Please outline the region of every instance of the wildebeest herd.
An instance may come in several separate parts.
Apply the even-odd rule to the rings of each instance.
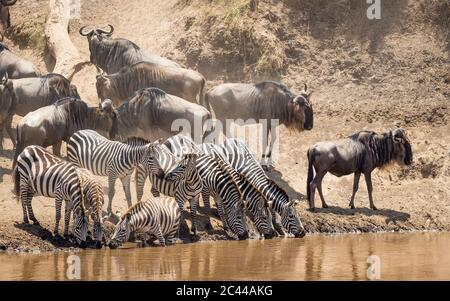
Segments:
[[[218,132],[229,135],[223,126],[227,119],[253,120],[257,122],[275,120],[289,128],[299,131],[313,129],[313,111],[310,92],[306,84],[298,95],[282,84],[271,80],[252,84],[225,83],[205,92],[205,79],[199,72],[183,68],[177,63],[144,50],[130,40],[111,38],[115,28],[110,24],[108,29],[82,27],[78,32],[88,40],[91,63],[97,67],[96,86],[100,104],[96,107],[89,107],[80,97],[75,86],[63,76],[58,74],[41,75],[31,63],[11,53],[4,44],[0,42],[0,140],[5,128],[15,147],[13,166],[14,190],[22,205],[24,223],[38,223],[32,208],[32,196],[41,195],[55,199],[56,219],[54,234],[58,235],[62,202],[66,203],[64,235],[69,235],[69,221],[73,214],[73,237],[82,248],[86,246],[89,221],[93,224],[93,239],[97,248],[107,241],[111,249],[128,240],[132,232],[143,232],[148,239],[156,237],[161,245],[179,239],[180,228],[184,221],[184,205],[189,202],[192,234],[197,235],[197,211],[201,197],[206,212],[211,216],[210,196],[214,200],[224,229],[241,239],[249,238],[246,218],[248,215],[262,237],[271,238],[279,235],[301,237],[306,233],[295,205],[300,201],[293,199],[267,175],[264,164],[270,161],[276,131],[269,127],[266,131],[268,146],[264,151],[262,161],[258,160],[242,140],[228,137],[221,143],[208,143],[208,138]],[[372,197],[371,171],[392,161],[406,166],[412,163],[412,151],[410,143],[403,129],[397,128],[381,134],[364,130],[339,141],[320,142],[308,149],[307,197],[310,209],[314,211],[314,193],[318,190],[323,207],[327,207],[322,191],[322,178],[329,172],[336,176],[354,174],[354,185],[349,207],[354,208],[354,199],[361,173],[365,178],[369,194],[370,207],[376,210]],[[105,240],[102,230],[104,197],[102,188],[94,176],[106,176],[109,184],[107,214],[113,214],[114,185],[117,179],[121,181],[129,208],[120,218],[111,237]],[[190,131],[183,133],[173,127],[174,121],[182,119],[190,126]],[[151,182],[152,198],[141,201],[146,178]],[[137,202],[132,204],[130,181],[135,171]],[[15,114],[23,117],[17,126],[16,136],[11,127],[12,119]],[[60,158],[61,141],[67,142],[67,161]],[[212,230],[210,219],[206,224],[206,231]],[[215,119],[213,126],[209,122],[213,112]],[[53,146],[53,154],[46,150],[47,146]]]

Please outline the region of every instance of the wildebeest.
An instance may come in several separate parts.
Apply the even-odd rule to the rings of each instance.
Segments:
[[[8,74],[8,77],[15,79],[29,77],[34,77],[39,76],[39,72],[37,68],[29,61],[21,58],[16,55],[9,50],[7,46],[2,43],[3,39],[3,35],[0,34],[0,76],[2,77],[6,74]]]
[[[62,98],[69,97],[79,97],[76,87],[70,83],[70,81],[60,74],[51,73],[43,76],[38,77],[15,79],[9,79],[7,74],[0,84],[0,91],[3,91],[0,95],[0,131],[3,132],[3,128],[5,127],[14,145],[15,145],[15,140],[12,134],[11,127],[12,118],[14,114],[23,116],[42,107],[52,104]]]
[[[264,147],[268,141],[270,133],[271,137],[268,149],[264,150],[263,157],[263,164],[266,157],[269,162],[271,160],[272,150],[276,137],[276,130],[272,128],[271,120],[276,120],[287,127],[299,131],[313,129],[313,111],[310,99],[312,92],[308,92],[306,84],[300,94],[295,95],[284,85],[280,83],[271,81],[264,81],[256,84],[228,83],[217,86],[205,94],[204,101],[204,106],[214,113],[217,120],[215,127],[216,131],[222,127],[222,134],[227,135],[226,122],[227,119],[239,119],[248,124],[264,121],[267,125]]]
[[[90,107],[83,101],[79,99],[70,97],[59,100],[58,102],[29,113],[20,121],[17,127],[17,144],[13,166],[15,166],[16,158],[27,145],[38,145],[45,147],[52,145],[54,154],[60,156],[60,149],[62,141],[67,142],[76,131],[84,129],[92,129],[107,135],[111,131],[115,128],[116,118],[115,113],[111,107],[104,106],[102,109],[95,107]]]
[[[203,131],[205,123],[210,117],[210,112],[203,107],[197,104],[191,103],[179,97],[168,94],[157,88],[147,88],[139,90],[131,100],[123,104],[116,110],[117,114],[117,132],[112,135],[123,140],[132,137],[139,137],[151,141],[159,139],[166,139],[179,132],[183,132],[189,134],[197,141],[201,141],[203,137]],[[101,104],[111,102],[110,100],[105,100]]]
[[[314,198],[315,190],[317,187],[321,199],[323,209],[328,207],[323,197],[321,184],[323,178],[327,172],[339,177],[354,173],[354,178],[353,191],[349,205],[353,209],[355,208],[354,203],[354,198],[358,188],[360,175],[364,174],[368,191],[370,206],[371,209],[376,210],[372,196],[372,187],[371,174],[374,169],[392,162],[396,162],[401,165],[408,165],[412,164],[413,155],[410,143],[403,129],[397,128],[386,133],[380,134],[370,131],[364,131],[358,132],[344,139],[336,141],[319,142],[310,148],[307,153],[308,159],[307,196],[310,208],[314,210]],[[316,173],[314,178],[313,166]]]
[[[3,34],[10,26],[11,25],[10,18],[9,6],[15,5],[14,4],[18,1],[16,0],[0,0],[0,34]]]
[[[178,68],[180,65],[168,59],[149,52],[142,49],[134,43],[125,39],[114,39],[110,38],[114,30],[113,26],[109,24],[109,31],[106,31],[99,28],[95,28],[87,32],[85,32],[86,25],[80,28],[79,32],[82,36],[86,36],[88,40],[90,53],[90,61],[97,66],[109,74],[118,72],[121,68],[143,61],[158,64],[158,65],[174,67]]]
[[[140,62],[130,66],[126,66],[116,73],[108,75],[101,73],[97,76],[97,80],[96,85],[98,97],[102,100],[108,98],[112,100],[115,105],[119,105],[131,97],[137,90],[149,87],[156,87],[168,93],[182,98],[191,102],[197,103],[198,96],[198,102],[202,102],[203,91],[206,80],[201,74],[193,70],[163,66],[147,62]]]

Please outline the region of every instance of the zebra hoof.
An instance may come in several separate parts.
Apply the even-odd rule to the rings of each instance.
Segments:
[[[37,220],[33,220],[33,225],[38,226],[40,226],[40,224]]]

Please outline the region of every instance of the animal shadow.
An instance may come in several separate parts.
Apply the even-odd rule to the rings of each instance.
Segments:
[[[270,179],[271,179],[283,189],[288,195],[291,199],[306,200],[306,196],[303,194],[298,192],[291,187],[289,183],[285,181],[282,177],[283,176],[281,172],[272,167],[265,171],[267,175]]]
[[[39,225],[28,224],[20,223],[17,222],[13,225],[17,228],[51,243],[54,247],[59,248],[77,247],[78,246],[69,240],[61,236],[56,238],[53,234],[53,233]]]
[[[378,208],[378,210],[373,210],[367,207],[363,208],[354,208],[356,209],[338,207],[336,206],[330,206],[327,208],[315,208],[314,212],[317,213],[333,214],[351,216],[351,215],[360,214],[367,216],[383,216],[387,218],[385,222],[396,221],[406,221],[410,218],[410,214],[404,212],[388,209]]]

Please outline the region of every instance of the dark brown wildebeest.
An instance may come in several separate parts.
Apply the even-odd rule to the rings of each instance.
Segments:
[[[168,66],[178,68],[182,66],[168,59],[149,52],[142,49],[134,43],[125,39],[114,39],[110,38],[114,30],[113,26],[109,24],[109,31],[106,31],[99,28],[94,28],[89,31],[85,31],[87,25],[80,28],[79,32],[82,36],[86,36],[88,40],[90,53],[90,61],[95,65],[99,67],[108,74],[116,73],[125,66],[129,66],[139,62],[144,61],[164,66]]]
[[[139,90],[131,100],[123,104],[116,110],[117,118],[117,133],[113,133],[113,137],[124,140],[131,137],[139,137],[146,140],[153,141],[161,138],[166,139],[179,132],[184,132],[192,137],[197,141],[202,141],[206,122],[210,117],[210,113],[204,107],[194,103],[189,102],[179,97],[168,94],[157,88],[147,88]],[[101,103],[103,104],[112,102],[108,99]]]
[[[253,122],[256,123],[264,121],[267,125],[265,141],[262,145],[267,145],[270,134],[271,138],[268,149],[264,149],[263,158],[263,165],[266,157],[269,164],[271,160],[272,150],[276,137],[276,130],[272,128],[272,120],[276,120],[287,127],[299,131],[313,129],[313,111],[310,99],[312,92],[308,92],[306,84],[300,94],[295,95],[284,85],[278,82],[266,81],[255,84],[227,83],[215,87],[206,93],[204,99],[205,101],[204,106],[212,112],[213,110],[217,121],[215,127],[217,132],[221,125],[223,135],[227,135],[226,121],[227,119],[243,121],[247,125]]]
[[[16,55],[9,50],[7,46],[2,43],[3,39],[3,35],[0,34],[0,77],[3,77],[6,73],[10,79],[15,79],[29,77],[34,77],[39,76],[39,72],[37,68],[29,61],[21,58]]]
[[[202,103],[203,91],[206,80],[201,74],[193,70],[163,66],[147,62],[142,62],[122,68],[119,72],[109,75],[105,75],[101,73],[97,76],[97,80],[96,84],[98,97],[102,100],[110,98],[117,107],[134,95],[135,91],[149,87],[159,88],[169,94],[177,96],[194,103],[200,102]]]
[[[361,131],[341,140],[335,141],[320,142],[311,147],[307,152],[308,162],[307,196],[310,208],[314,211],[314,198],[315,190],[317,187],[321,199],[323,209],[328,207],[323,197],[321,184],[323,178],[327,172],[339,177],[354,173],[354,178],[353,191],[349,205],[354,210],[354,201],[355,195],[358,189],[360,175],[364,174],[368,192],[370,205],[370,209],[377,210],[374,204],[372,196],[372,187],[371,174],[374,169],[392,162],[396,162],[401,165],[408,165],[412,164],[413,155],[411,145],[405,134],[404,129],[397,128],[381,135],[370,131]],[[316,173],[314,178],[313,166]]]
[[[92,129],[106,135],[110,134],[116,126],[116,116],[113,108],[104,105],[102,109],[95,107],[90,107],[83,101],[77,98],[64,98],[53,104],[41,108],[35,111],[28,113],[19,123],[17,127],[17,138],[18,140],[14,159],[13,168],[15,165],[16,159],[26,146],[31,145],[39,145],[43,147],[53,146],[53,151],[55,155],[59,156],[62,141],[67,142],[76,131],[84,129]]]
[[[7,73],[0,84],[0,91],[3,91],[0,95],[0,138],[3,138],[3,129],[6,129],[14,145],[16,143],[12,133],[11,126],[12,119],[14,114],[21,116],[25,115],[40,108],[51,104],[62,98],[69,97],[79,97],[76,87],[70,83],[70,81],[61,75],[52,73],[40,77],[36,77],[16,79],[8,79]],[[0,140],[1,145],[2,140]]]
[[[14,4],[18,1],[16,0],[0,0],[0,34],[4,34],[5,32],[10,26],[11,25],[10,18],[9,6],[15,5]]]

